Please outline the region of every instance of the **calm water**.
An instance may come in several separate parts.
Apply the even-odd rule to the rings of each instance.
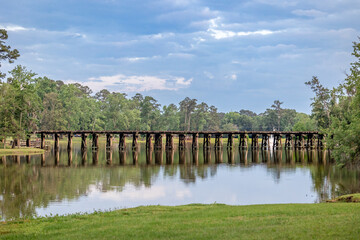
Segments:
[[[115,146],[110,152],[103,148],[94,153],[90,148],[85,154],[81,153],[79,144],[75,144],[71,153],[67,153],[65,143],[57,154],[51,150],[42,155],[0,157],[0,212],[2,220],[21,217],[88,212],[145,205],[179,205],[193,203],[222,203],[235,205],[279,203],[309,203],[320,202],[336,196],[349,193],[360,192],[360,174],[359,170],[339,169],[333,164],[327,151],[262,151],[240,150],[236,147],[231,151],[225,150],[204,152],[202,148],[194,152],[189,148],[184,151],[154,151],[150,153],[145,151],[145,145],[140,145],[139,151],[132,151],[129,145],[126,152],[119,152]]]

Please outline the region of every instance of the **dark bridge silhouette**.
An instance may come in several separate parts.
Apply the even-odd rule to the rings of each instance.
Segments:
[[[106,145],[108,148],[112,146],[112,140],[116,134],[119,138],[119,149],[122,150],[126,148],[126,137],[132,137],[132,148],[138,148],[138,136],[142,135],[146,137],[146,148],[150,149],[154,146],[155,149],[163,149],[163,137],[166,136],[165,149],[174,149],[174,136],[178,135],[178,147],[183,150],[186,146],[186,139],[191,139],[193,149],[199,148],[199,137],[203,137],[203,147],[207,149],[211,147],[211,137],[215,138],[214,148],[223,148],[223,138],[227,136],[227,148],[232,148],[234,145],[234,138],[239,139],[239,148],[248,148],[248,138],[251,139],[250,144],[251,148],[258,149],[256,148],[268,149],[272,148],[279,149],[283,147],[288,148],[323,148],[323,143],[324,135],[316,131],[304,131],[300,132],[286,131],[135,131],[137,130],[129,131],[69,131],[41,130],[33,133],[41,135],[41,148],[45,148],[45,135],[54,135],[54,150],[59,149],[59,141],[60,135],[66,135],[68,139],[68,149],[72,149],[72,140],[74,135],[81,135],[82,141],[81,148],[86,150],[87,146],[86,138],[90,135],[92,136],[92,148],[96,150],[99,146],[99,135],[106,135]],[[30,147],[30,135],[25,143]],[[154,143],[152,147],[152,140],[154,136]],[[259,138],[263,139],[259,145]],[[273,139],[271,147],[270,139]],[[282,139],[284,138],[285,140],[284,145]]]

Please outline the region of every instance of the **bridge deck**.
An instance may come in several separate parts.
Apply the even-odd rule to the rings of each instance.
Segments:
[[[282,135],[291,134],[319,134],[319,131],[151,131],[129,130],[116,130],[102,131],[80,130],[71,131],[69,130],[41,130],[33,132],[36,134],[56,134],[54,133],[61,134],[67,134],[71,133],[76,134],[118,134],[122,133],[123,134],[138,134],[142,135],[151,134],[186,134],[184,135],[191,134],[278,134]]]

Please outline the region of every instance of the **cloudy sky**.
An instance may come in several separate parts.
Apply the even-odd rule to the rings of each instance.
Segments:
[[[76,0],[51,1],[47,0],[0,0],[1,11],[0,18],[0,28],[7,29],[9,36],[8,44],[20,51],[21,57],[15,62],[27,67],[42,76],[67,82],[79,82],[89,86],[95,92],[105,88],[111,91],[125,92],[131,97],[137,92],[155,97],[162,104],[177,103],[187,96],[216,106],[221,111],[237,111],[241,109],[248,109],[261,113],[277,99],[284,101],[284,107],[293,108],[299,111],[310,113],[310,99],[313,93],[303,84],[314,75],[318,76],[325,86],[332,87],[337,85],[343,80],[350,64],[354,59],[351,55],[353,42],[360,36],[360,0],[354,0],[243,0],[207,0]],[[10,70],[14,65],[2,64],[2,72]]]

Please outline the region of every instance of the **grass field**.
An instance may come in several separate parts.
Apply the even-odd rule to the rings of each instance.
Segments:
[[[37,148],[32,148],[22,147],[20,148],[16,148],[12,149],[8,148],[4,149],[0,149],[0,156],[9,155],[27,155],[36,154],[40,154],[45,152],[45,150]]]
[[[319,204],[288,204],[266,205],[232,206],[218,204],[204,205],[195,204],[183,206],[170,207],[162,206],[151,206],[82,215],[78,214],[65,216],[6,222],[0,223],[0,239],[359,239],[360,233],[360,205],[356,203],[321,203]]]

